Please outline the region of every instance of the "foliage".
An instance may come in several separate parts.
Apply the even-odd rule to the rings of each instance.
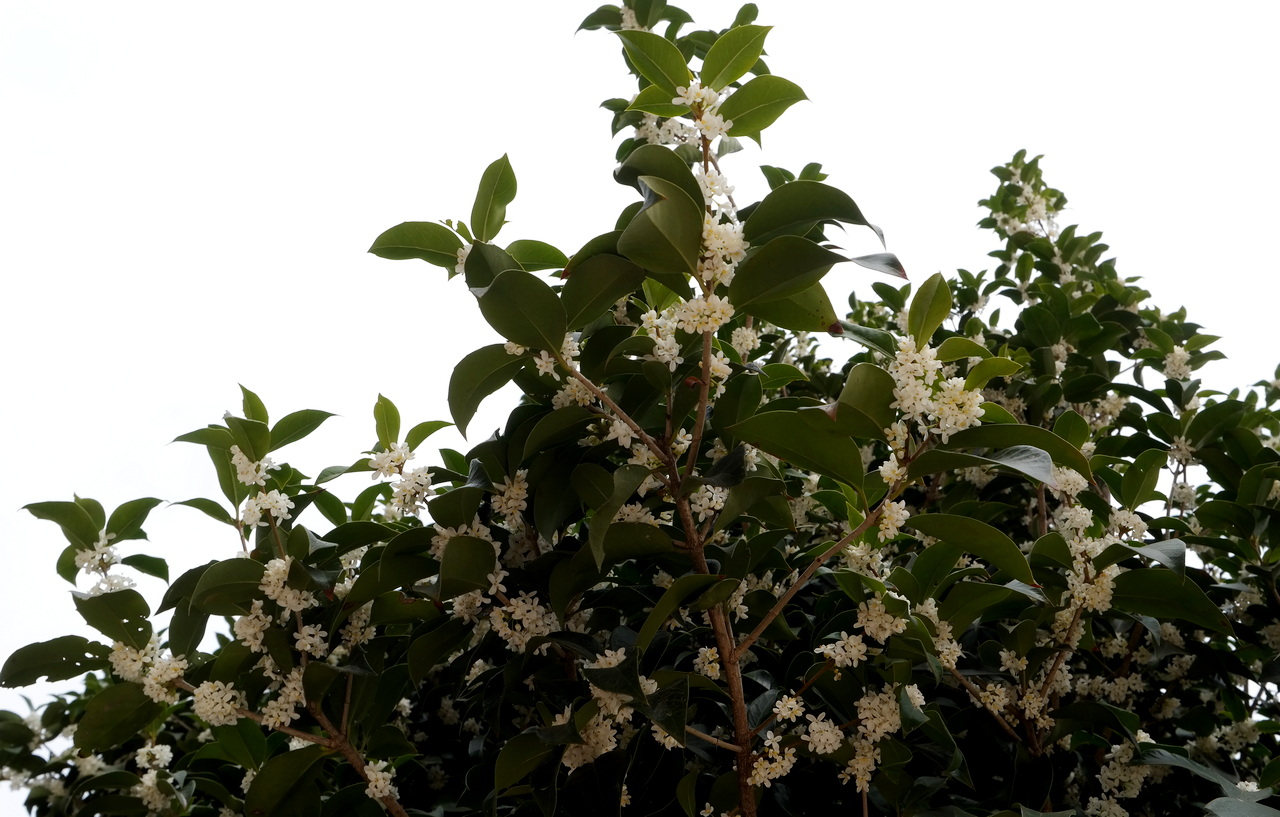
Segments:
[[[27,506],[65,533],[58,574],[95,583],[73,603],[100,640],[69,636],[19,649],[0,671],[5,686],[83,678],[83,684],[26,716],[0,712],[0,762],[35,814],[173,815],[504,814],[807,814],[819,805],[865,815],[1271,814],[1280,604],[1273,519],[1280,511],[1275,382],[1227,395],[1201,389],[1193,374],[1219,355],[1183,310],[1164,315],[1106,256],[1101,237],[1054,223],[1065,201],[1023,152],[1002,168],[981,225],[999,236],[995,270],[873,287],[879,297],[836,312],[823,281],[841,263],[906,277],[890,253],[851,258],[829,236],[834,225],[875,226],[813,163],[798,173],[764,166],[771,192],[739,207],[719,164],[805,96],[762,61],[767,33],[748,4],[727,30],[682,32],[691,20],[663,2],[637,1],[591,13],[582,27],[613,31],[639,84],[634,98],[606,100],[620,142],[614,178],[638,196],[610,228],[569,256],[540,240],[495,244],[518,185],[505,155],[483,173],[469,221],[404,223],[378,236],[370,251],[390,259],[420,259],[463,278],[487,324],[507,340],[461,357],[446,390],[454,423],[465,430],[483,399],[510,382],[523,393],[502,430],[465,453],[442,449],[438,465],[414,467],[438,421],[404,428],[394,402],[379,395],[370,450],[310,477],[270,455],[319,429],[328,413],[304,409],[272,422],[260,398],[244,389],[243,413],[177,438],[207,450],[223,497],[182,501],[235,531],[242,550],[177,576],[154,611],[116,565],[169,579],[163,559],[119,553],[161,501],[141,498],[108,513],[90,498]]]

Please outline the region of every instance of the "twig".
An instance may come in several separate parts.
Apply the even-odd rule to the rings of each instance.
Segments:
[[[975,685],[961,674],[953,667],[948,667],[949,671],[953,676],[977,702],[981,703],[981,693]],[[1019,743],[1023,743],[1022,739],[1002,716],[983,705],[982,708],[987,711],[1009,736]]]
[[[686,725],[685,729],[688,734],[694,737],[717,746],[739,753],[744,752],[743,747],[724,741],[702,732],[690,726]]]

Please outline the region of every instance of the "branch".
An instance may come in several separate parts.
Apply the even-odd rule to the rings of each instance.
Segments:
[[[699,398],[695,416],[694,429],[686,463],[686,476],[694,473],[706,422],[706,415],[709,401],[710,373],[710,362],[712,342],[712,332],[703,332],[703,344],[701,366],[701,378],[699,388]]]
[[[611,411],[619,419],[626,424],[645,445],[664,463],[670,466],[674,466],[674,458],[649,435],[599,387],[575,368],[567,365],[557,352],[557,357],[566,370],[581,383]]]
[[[734,744],[724,741],[702,732],[690,726],[686,725],[685,729],[688,734],[696,738],[720,747],[739,753],[745,752],[743,748]]]
[[[953,667],[948,667],[949,671],[953,676],[967,691],[974,700],[981,703],[981,693],[973,683],[963,676]],[[982,708],[990,714],[1008,735],[1019,743],[1023,743],[1022,739],[1002,716],[983,705]]]

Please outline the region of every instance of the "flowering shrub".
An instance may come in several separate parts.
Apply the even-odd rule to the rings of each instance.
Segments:
[[[155,610],[133,587],[127,569],[169,578],[162,559],[121,552],[161,501],[138,499],[109,513],[90,498],[27,506],[66,535],[58,573],[93,583],[73,603],[100,640],[69,636],[19,649],[0,671],[5,686],[83,677],[83,685],[26,716],[0,712],[0,764],[36,814],[173,815],[579,814],[798,815],[831,808],[861,815],[1273,814],[1276,667],[1280,635],[1273,520],[1280,512],[1277,383],[1227,395],[1203,390],[1193,374],[1218,355],[1183,311],[1165,315],[1107,259],[1099,236],[1055,224],[1065,200],[1022,152],[1002,168],[982,226],[998,234],[995,270],[873,286],[880,299],[836,311],[821,281],[839,263],[905,278],[894,255],[847,257],[829,234],[835,225],[875,226],[814,164],[797,174],[765,166],[770,193],[740,206],[721,163],[805,96],[761,62],[767,32],[749,4],[727,30],[682,32],[690,19],[674,6],[638,1],[593,12],[582,26],[616,32],[640,91],[605,103],[621,141],[615,178],[638,196],[609,229],[569,256],[539,240],[495,244],[517,184],[505,156],[484,171],[469,221],[403,223],[378,236],[370,251],[388,259],[420,259],[466,281],[485,321],[506,340],[463,356],[447,387],[452,420],[464,431],[484,398],[511,382],[522,392],[503,430],[465,452],[424,453],[437,421],[404,429],[394,403],[379,396],[371,448],[311,477],[272,456],[320,427],[329,414],[305,409],[275,420],[248,389],[240,415],[177,437],[208,452],[222,496],[182,501],[229,528],[229,552],[176,578]]]

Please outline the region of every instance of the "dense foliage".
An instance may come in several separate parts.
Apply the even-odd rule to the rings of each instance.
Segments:
[[[523,394],[500,432],[464,453],[445,449],[427,465],[424,443],[444,422],[403,426],[394,403],[379,395],[370,450],[311,476],[271,457],[319,428],[329,414],[305,409],[277,419],[246,389],[241,415],[177,437],[207,450],[223,496],[182,501],[229,528],[229,552],[176,578],[153,611],[123,568],[169,578],[164,560],[132,551],[159,499],[130,501],[111,513],[87,498],[28,505],[67,537],[56,570],[79,587],[73,603],[101,640],[69,636],[19,649],[0,671],[4,686],[83,677],[83,684],[26,715],[0,712],[0,763],[36,815],[686,814],[898,814],[1265,815],[1280,766],[1273,762],[1280,618],[1274,519],[1280,512],[1276,382],[1229,395],[1202,390],[1194,372],[1219,355],[1182,310],[1165,315],[1107,259],[1102,237],[1055,224],[1065,199],[1022,152],[1000,168],[982,225],[999,239],[993,271],[873,285],[878,297],[837,312],[821,282],[833,267],[851,261],[879,275],[906,277],[892,254],[848,258],[833,227],[878,227],[813,164],[796,173],[766,165],[769,194],[740,206],[720,165],[805,95],[761,60],[768,31],[748,4],[728,29],[685,32],[688,15],[657,0],[593,12],[582,27],[613,31],[639,84],[634,98],[606,100],[620,142],[614,179],[637,193],[613,226],[569,256],[540,240],[495,244],[517,184],[506,156],[485,169],[469,220],[402,223],[379,236],[370,251],[390,259],[421,259],[465,281],[485,321],[506,340],[462,356],[447,387],[452,420],[464,431],[483,399],[510,382]]]

